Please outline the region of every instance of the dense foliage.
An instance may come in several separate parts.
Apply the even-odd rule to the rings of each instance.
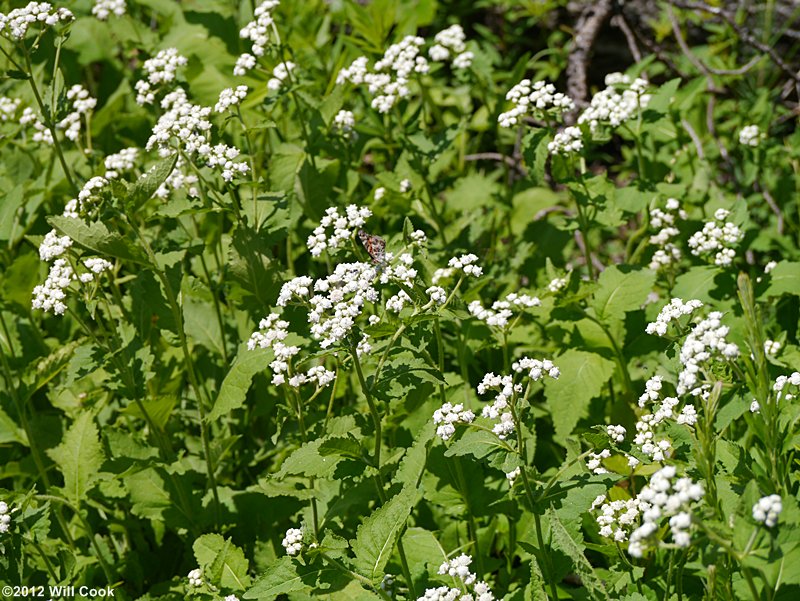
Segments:
[[[0,383],[0,582],[13,587],[63,585],[112,586],[120,599],[525,599],[795,599],[800,592],[798,480],[800,225],[795,11],[779,1],[735,10],[722,3],[594,3],[616,13],[602,24],[581,3],[417,0],[265,2],[80,0],[67,6],[8,4],[0,20],[3,78],[0,102]],[[31,593],[4,587],[3,598]]]

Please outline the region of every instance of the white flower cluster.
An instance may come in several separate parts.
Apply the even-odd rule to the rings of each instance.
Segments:
[[[404,178],[400,183],[399,188],[401,193],[405,194],[409,192],[412,188],[412,182],[408,178]],[[424,238],[425,234],[421,230],[417,230],[412,233],[412,240],[415,234],[421,234]]]
[[[395,259],[393,253],[386,253],[379,279],[380,283],[387,284],[393,281],[397,281],[408,287],[413,287],[414,281],[419,272],[413,267],[413,256],[409,253],[402,253]],[[408,303],[412,300],[405,295]]]
[[[230,182],[237,176],[243,176],[249,171],[250,167],[246,162],[237,162],[233,160],[238,157],[240,153],[239,149],[225,144],[216,144],[206,156],[206,164],[211,167],[215,167],[220,170],[223,180]]]
[[[559,277],[553,279],[548,283],[547,288],[550,293],[556,294],[562,290],[567,285],[568,281],[567,277],[561,278],[557,278]]]
[[[602,465],[602,460],[610,457],[611,453],[609,449],[604,449],[597,453],[589,453],[589,459],[587,462],[587,468],[597,475],[601,475],[609,472]]]
[[[505,473],[506,478],[509,484],[512,488],[517,477],[521,476],[521,469],[522,468],[518,467],[513,470]]]
[[[499,115],[498,122],[501,127],[507,128],[517,125],[525,115],[533,115],[539,117],[552,115],[556,116],[574,109],[575,105],[571,98],[562,93],[557,92],[553,84],[545,81],[536,81],[532,85],[530,79],[524,79],[519,83],[512,87],[506,95],[506,100],[512,101],[514,105],[512,109]]]
[[[66,289],[76,277],[72,268],[66,259],[57,259],[51,267],[47,278],[44,284],[38,285],[34,288],[33,293],[32,308],[36,309],[40,309],[46,312],[52,312],[57,315],[63,315],[67,308],[66,304],[63,302],[66,297]]]
[[[429,297],[432,302],[438,305],[444,304],[447,298],[447,294],[445,290],[441,287],[437,286],[432,286],[426,289],[426,293]]]
[[[50,230],[45,236],[39,247],[39,255],[41,260],[48,262],[57,257],[63,254],[66,250],[72,246],[73,242],[68,236],[58,236],[56,230]]]
[[[714,263],[719,266],[730,266],[735,256],[734,248],[742,239],[745,234],[734,224],[726,220],[730,213],[725,209],[718,209],[714,215],[714,221],[706,222],[701,230],[694,233],[688,242],[694,256],[702,256],[714,254]]]
[[[445,586],[426,589],[424,595],[418,598],[417,601],[494,601],[495,597],[487,583],[483,581],[477,581],[477,575],[470,571],[469,567],[472,562],[472,557],[463,554],[453,559],[445,562],[439,567],[438,574],[443,575],[448,575],[461,583],[458,588]],[[466,592],[462,587],[467,587]]]
[[[455,69],[466,69],[471,65],[474,58],[474,54],[466,49],[465,41],[466,37],[462,25],[455,24],[439,32],[434,37],[434,45],[430,47],[428,54],[431,59],[436,62],[442,62],[448,60],[452,57],[452,64]]]
[[[129,171],[134,168],[138,157],[139,149],[135,147],[129,147],[121,150],[117,153],[109,155],[105,158],[104,163],[106,171],[104,176],[107,180],[119,177],[120,172]]]
[[[156,56],[145,61],[142,67],[146,73],[146,79],[142,79],[136,82],[135,89],[137,93],[136,102],[141,105],[152,104],[155,100],[156,94],[163,85],[169,84],[175,81],[178,68],[185,66],[188,62],[187,58],[179,54],[177,48],[168,48],[158,52]]]
[[[215,112],[222,113],[234,106],[238,105],[246,98],[248,91],[248,87],[245,85],[241,85],[234,88],[226,88],[221,91],[217,102],[214,108]]]
[[[673,466],[667,466],[652,475],[648,485],[644,487],[637,497],[639,510],[642,516],[642,524],[630,534],[628,553],[634,557],[642,557],[644,551],[651,542],[658,531],[663,518],[669,517],[669,526],[674,544],[680,547],[688,547],[691,541],[690,532],[692,521],[690,510],[691,504],[703,498],[704,491],[701,485],[686,477],[675,479],[677,469]]]
[[[549,142],[547,148],[550,153],[556,155],[567,155],[579,152],[583,149],[582,133],[579,127],[569,126],[556,134],[551,142]]]
[[[31,107],[26,107],[23,112],[19,120],[20,124],[32,127],[34,131],[32,138],[33,141],[50,145],[54,144],[52,131],[46,127],[37,113]]]
[[[600,527],[599,534],[604,537],[612,539],[617,542],[622,542],[628,539],[629,532],[640,516],[640,503],[638,498],[623,500],[607,501],[606,495],[599,495],[592,504],[592,510],[600,509],[596,521]]]
[[[0,533],[6,533],[9,531],[11,524],[11,517],[7,503],[3,501],[0,501]]]
[[[203,585],[202,574],[201,570],[196,568],[190,571],[187,577],[189,582],[189,585],[193,587],[199,587]]]
[[[739,143],[746,146],[757,147],[761,141],[765,138],[758,125],[747,125],[740,130],[739,135]]]
[[[606,432],[611,440],[617,443],[623,443],[627,430],[623,426],[619,425],[606,425]]]
[[[752,514],[754,519],[759,522],[770,528],[775,526],[782,511],[782,501],[780,496],[776,494],[772,494],[761,498],[752,508]]]
[[[342,109],[334,116],[334,128],[345,138],[350,138],[355,136],[355,120],[353,112],[348,110]]]
[[[673,197],[666,200],[665,210],[654,208],[649,211],[650,217],[650,226],[658,232],[650,237],[650,243],[659,246],[651,260],[649,268],[656,271],[664,268],[681,260],[682,256],[681,249],[672,241],[680,234],[679,230],[675,227],[677,219],[686,219],[686,212],[680,208],[680,202]]]
[[[522,383],[514,383],[514,377],[510,375],[503,376],[487,373],[477,388],[478,393],[482,395],[491,390],[497,393],[491,405],[484,406],[481,415],[485,418],[499,421],[493,428],[493,432],[501,439],[505,439],[515,428],[511,406],[515,401],[515,396],[523,391]],[[533,381],[537,381],[547,376],[556,379],[560,376],[560,370],[549,360],[538,360],[524,357],[512,364],[513,371],[517,374],[524,374]]]
[[[455,424],[469,424],[473,422],[475,418],[475,414],[469,410],[465,410],[461,403],[454,405],[448,402],[443,405],[433,413],[433,422],[437,427],[436,434],[443,440],[449,440],[455,433]]]
[[[520,295],[514,293],[510,293],[502,300],[495,301],[490,309],[483,307],[480,301],[476,300],[469,303],[468,308],[469,312],[475,317],[489,326],[503,328],[509,325],[510,318],[514,315],[512,309],[537,307],[541,305],[540,300],[536,297],[532,297],[526,294]]]
[[[98,20],[107,20],[111,14],[118,16],[122,16],[126,14],[126,5],[125,0],[96,0],[92,9],[92,13]]]
[[[670,302],[662,308],[657,317],[655,322],[648,323],[645,330],[647,334],[662,336],[666,334],[668,326],[671,321],[678,320],[681,316],[690,315],[697,309],[703,306],[702,302],[696,299],[690,300],[685,303],[679,298],[673,298]]]
[[[328,208],[319,225],[307,239],[307,246],[313,257],[320,256],[324,250],[334,250],[339,248],[351,238],[354,230],[363,226],[372,213],[370,209],[352,204],[346,207],[344,216],[340,215],[337,208],[333,207]],[[332,235],[328,232],[333,229]]]
[[[733,359],[739,356],[739,349],[737,345],[725,340],[730,328],[721,324],[722,312],[710,312],[707,318],[695,325],[685,340],[680,352],[679,359],[683,367],[678,378],[677,391],[680,396],[688,392],[692,396],[704,395],[705,387],[698,385],[699,380],[698,375],[704,366],[716,356],[721,356],[727,359]]]
[[[16,98],[11,98],[4,96],[0,96],[0,121],[8,121],[14,119],[21,103],[20,99]]]
[[[288,78],[296,66],[293,62],[287,61],[278,64],[273,70],[273,77],[268,80],[267,85],[268,89],[275,91],[279,90],[283,84],[284,80]]]
[[[680,412],[676,414],[676,409],[680,402],[677,397],[667,397],[661,400],[660,395],[663,384],[661,376],[653,376],[645,383],[646,391],[639,397],[638,406],[643,408],[649,403],[657,404],[652,412],[643,414],[636,423],[636,435],[633,441],[640,449],[642,453],[657,462],[663,461],[671,455],[672,441],[666,436],[656,437],[656,430],[669,420],[673,419],[679,424],[692,426],[696,424],[697,416],[695,407],[691,404],[684,405]]]
[[[72,21],[74,16],[67,8],[54,9],[50,3],[34,1],[22,8],[15,9],[6,14],[0,13],[0,34],[12,40],[22,40],[25,36],[29,27],[33,24],[38,23],[48,26],[53,26],[60,22]]]
[[[779,352],[782,346],[780,342],[775,340],[767,339],[764,343],[764,351],[766,355],[771,356],[776,356]]]
[[[259,57],[264,55],[265,48],[269,41],[270,29],[274,29],[275,23],[271,12],[280,4],[279,0],[265,0],[255,9],[254,14],[255,19],[242,28],[239,35],[243,39],[248,39],[252,41],[251,51],[253,55]],[[243,57],[252,57],[248,54],[243,54],[237,63],[238,68]],[[253,56],[252,65],[247,68],[252,68],[255,64],[255,59]],[[245,73],[233,71],[235,75],[242,75]]]
[[[299,554],[303,547],[302,538],[303,540],[303,531],[299,528],[291,528],[286,531],[285,536],[280,544],[285,548],[287,555],[292,556]]]
[[[480,277],[483,273],[482,268],[476,264],[478,257],[471,253],[449,259],[448,266],[454,270],[459,271],[457,270],[463,271],[464,274],[475,277]]]
[[[375,267],[368,263],[338,263],[333,273],[325,278],[314,281],[305,276],[295,278],[283,285],[277,301],[278,305],[285,306],[291,298],[296,298],[310,306],[311,310],[308,315],[312,336],[321,343],[322,348],[327,348],[345,339],[355,325],[355,320],[362,312],[366,301],[377,302],[379,294],[372,284],[377,274]],[[315,294],[310,297],[312,286]]]
[[[773,391],[776,392],[776,403],[781,401],[781,399],[790,400],[795,397],[790,393],[784,391],[788,385],[795,387],[800,387],[800,372],[795,371],[789,376],[782,375],[777,377],[773,387]]]
[[[272,348],[275,358],[270,364],[273,374],[272,383],[277,386],[286,382],[286,375],[289,370],[289,360],[301,350],[296,346],[288,346],[283,342],[288,335],[289,322],[282,320],[278,314],[272,313],[259,322],[259,330],[253,333],[248,341],[247,346],[250,351],[258,347],[263,349]]]
[[[75,218],[92,212],[95,207],[93,202],[99,197],[97,193],[108,185],[108,180],[103,177],[95,176],[88,180],[84,185],[79,193],[77,198],[71,200],[66,204],[62,216]]]
[[[83,283],[88,283],[94,280],[95,276],[107,271],[113,270],[113,264],[107,260],[97,257],[84,259],[83,264],[89,270],[79,276],[79,280]]]
[[[632,81],[629,76],[618,73],[613,73],[606,76],[605,81],[607,88],[597,93],[592,99],[589,107],[584,110],[577,120],[579,124],[588,123],[591,133],[596,133],[601,126],[615,128],[632,118],[640,111],[644,110],[652,97],[646,93],[648,84],[645,80],[638,78]]]
[[[233,71],[234,76],[244,76],[250,70],[254,68],[257,62],[256,57],[248,53],[244,53],[237,58]]]
[[[185,173],[182,168],[184,164],[183,158],[179,158],[173,170],[164,182],[155,192],[155,196],[164,199],[169,198],[172,192],[177,190],[184,189],[188,195],[193,198],[197,198],[200,194],[197,185],[199,179],[197,175]]]

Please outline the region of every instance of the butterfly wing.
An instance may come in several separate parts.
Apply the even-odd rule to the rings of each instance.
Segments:
[[[385,260],[385,253],[386,243],[384,239],[376,235],[370,234],[363,230],[358,230],[358,236],[366,250],[375,264],[382,264]]]

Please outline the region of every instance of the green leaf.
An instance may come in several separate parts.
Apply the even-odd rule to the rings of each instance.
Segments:
[[[546,173],[546,162],[549,154],[547,149],[548,143],[552,140],[547,129],[542,128],[540,129],[533,129],[524,136],[522,140],[523,155],[529,172],[529,177],[533,184],[539,186],[547,186]]]
[[[579,576],[593,599],[609,599],[608,594],[602,581],[584,555],[582,550],[569,534],[551,506],[548,512],[554,544],[571,558],[576,572]]]
[[[502,450],[505,448],[497,436],[490,432],[483,430],[468,429],[458,440],[451,444],[445,453],[446,457],[470,455],[478,459],[484,458],[492,452],[496,450]]]
[[[64,477],[64,486],[65,494],[76,506],[85,500],[86,493],[90,490],[98,477],[98,473],[105,459],[105,455],[99,440],[98,430],[94,422],[93,416],[89,411],[85,411],[80,414],[66,433],[61,444],[47,452],[60,469]]]
[[[621,267],[613,265],[603,271],[598,280],[598,286],[595,291],[591,304],[596,313],[598,318],[604,321],[611,319],[623,319],[626,312],[639,309],[645,302],[654,285],[656,273],[648,269],[634,270],[628,267]]]
[[[354,564],[357,570],[376,584],[380,582],[384,575],[384,570],[391,556],[398,537],[408,518],[417,500],[417,487],[406,486],[401,491],[384,505],[372,513],[358,528],[355,540],[350,542],[356,557]]]
[[[733,294],[735,283],[732,275],[721,271],[717,266],[697,266],[690,269],[676,278],[671,295],[685,300],[696,299],[717,304],[720,298],[730,298]]]
[[[193,550],[198,564],[210,578],[215,585],[235,590],[245,590],[250,583],[250,579],[247,573],[249,567],[249,563],[241,549],[235,545],[231,541],[218,534],[207,534],[196,539],[193,545]]]
[[[304,444],[293,452],[284,460],[278,473],[278,478],[290,474],[310,477],[331,478],[335,466],[342,460],[342,455],[321,455],[320,447],[327,439],[318,439]]]
[[[530,559],[531,563],[531,580],[526,588],[525,601],[547,601],[548,597],[545,591],[545,583],[542,573],[535,556],[531,555]]]
[[[546,385],[545,392],[551,411],[557,439],[562,440],[569,435],[588,407],[590,400],[599,394],[614,372],[614,363],[597,354],[574,349],[570,349],[553,361],[561,372],[559,379]]]
[[[145,202],[151,198],[172,172],[176,164],[179,155],[176,153],[171,156],[164,159],[158,162],[135,182],[130,187],[127,201],[130,209],[134,211],[138,210]]]
[[[266,600],[273,599],[279,595],[302,591],[309,588],[303,581],[301,576],[297,572],[295,560],[288,556],[284,556],[270,565],[266,572],[259,577],[250,589],[243,594],[243,599],[259,599]]]
[[[207,421],[212,421],[241,407],[244,403],[254,376],[268,367],[271,360],[272,354],[271,350],[258,348],[251,350],[247,349],[246,345],[242,345],[234,362],[224,379],[220,388],[214,405],[207,417]]]
[[[160,395],[155,397],[143,399],[142,402],[149,418],[160,428],[164,428],[179,398],[175,395]],[[121,413],[143,419],[146,419],[138,404],[131,402]]]
[[[361,445],[353,435],[349,434],[345,436],[328,438],[319,445],[319,452],[320,456],[339,455],[345,457],[350,457],[356,459],[362,459]]]
[[[78,245],[102,255],[109,256],[142,264],[147,264],[148,260],[141,250],[114,232],[109,232],[105,224],[99,221],[89,224],[79,219],[61,216],[51,216],[47,218],[49,224],[65,235],[69,236]]]
[[[764,297],[779,296],[783,294],[787,294],[800,295],[800,262],[781,261],[772,270],[769,274],[769,284],[765,292],[760,296]]]
[[[422,429],[412,445],[406,452],[399,466],[393,482],[416,487],[418,485],[425,467],[429,448],[435,432],[435,428],[432,422],[428,421]]]

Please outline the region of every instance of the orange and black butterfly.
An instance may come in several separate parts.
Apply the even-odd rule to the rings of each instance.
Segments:
[[[372,235],[361,229],[358,229],[358,236],[366,250],[372,259],[373,263],[379,265],[383,265],[385,262],[385,255],[386,241],[382,238],[376,235]]]

